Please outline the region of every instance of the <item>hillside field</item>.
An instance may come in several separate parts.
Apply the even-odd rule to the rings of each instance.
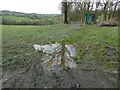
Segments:
[[[21,67],[25,67],[23,66],[28,65],[32,62],[34,62],[41,58],[42,52],[36,52],[33,47],[34,44],[38,44],[42,45],[52,43],[59,42],[59,43],[63,42],[67,44],[68,43],[77,45],[75,46],[77,53],[77,57],[75,57],[75,62],[77,58],[77,63],[80,65],[87,66],[85,65],[90,64],[94,66],[99,66],[100,68],[105,70],[105,72],[109,72],[113,71],[117,69],[117,63],[118,55],[117,57],[118,47],[118,28],[116,27],[99,27],[95,25],[83,25],[77,30],[73,28],[72,29],[72,25],[66,25],[58,24],[60,25],[56,25],[36,26],[32,26],[26,25],[28,26],[6,25],[1,25],[2,29],[2,65],[4,69],[9,69],[13,70],[16,68]],[[88,69],[90,68],[88,67],[87,67]]]
[[[100,56],[101,53],[102,55],[105,48],[105,47],[109,46],[114,47],[117,51],[118,41],[118,34],[117,27],[98,27],[93,25],[91,26],[88,25],[84,26],[81,27],[81,30],[73,30],[73,28],[69,28],[72,26],[70,25],[57,25],[39,26],[19,26],[3,25],[2,28],[2,33],[3,51],[3,66],[7,64],[10,65],[12,65],[9,63],[12,63],[26,61],[25,57],[25,53],[31,53],[31,55],[34,51],[32,47],[35,44],[43,44],[59,42],[63,40],[66,40],[66,43],[77,43],[77,46],[78,54],[82,54],[82,53],[86,47],[90,47],[91,51],[89,52],[96,54],[98,53],[99,58],[97,58],[102,60],[99,61],[103,61],[107,60],[104,58],[103,59],[103,55]],[[112,60],[109,60],[109,64],[111,61]],[[83,57],[83,56],[84,55],[80,56]],[[17,63],[15,64],[20,64],[18,63]],[[100,51],[99,53],[97,52]],[[29,60],[28,58],[27,61]]]

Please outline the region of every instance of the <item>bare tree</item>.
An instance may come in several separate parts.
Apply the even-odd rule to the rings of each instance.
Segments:
[[[63,0],[61,4],[62,4],[62,8],[61,9],[63,14],[64,24],[68,24],[68,12],[69,6],[74,2],[68,2],[68,0]]]
[[[116,17],[117,13],[118,6],[120,2],[120,0],[113,0],[115,1],[111,0],[96,0],[98,1],[94,0],[90,0],[84,1],[83,0],[80,2],[75,1],[77,0],[72,0],[72,2],[69,2],[69,0],[63,0],[62,5],[62,11],[64,20],[64,24],[68,24],[68,17],[71,18],[71,17],[74,18],[78,18],[77,21],[79,18],[82,24],[84,20],[83,17],[84,19],[84,13],[89,12],[95,12],[96,17],[97,16],[103,16],[103,18],[101,17],[101,20],[104,21],[108,20],[114,17]]]

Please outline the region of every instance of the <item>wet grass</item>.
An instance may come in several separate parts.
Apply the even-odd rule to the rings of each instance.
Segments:
[[[72,28],[71,29],[71,25],[56,25],[38,26],[17,26],[7,25],[3,25],[2,28],[2,57],[3,57],[2,61],[3,67],[10,67],[19,65],[23,65],[31,61],[29,60],[34,60],[39,59],[35,56],[41,54],[41,53],[37,54],[33,47],[34,44],[44,44],[57,42],[72,43],[76,43],[77,53],[78,51],[78,56],[83,60],[87,60],[87,59],[84,59],[91,54],[94,58],[94,60],[98,61],[102,61],[106,66],[106,64],[111,67],[116,67],[116,63],[115,65],[112,65],[111,61],[117,62],[117,57],[115,58],[111,58],[105,54],[105,47],[110,46],[114,47],[115,49],[114,53],[117,54],[118,47],[117,49],[118,43],[118,31],[117,27],[98,27],[94,25],[83,25],[80,30],[76,30]],[[93,58],[88,57],[88,60],[92,59]]]

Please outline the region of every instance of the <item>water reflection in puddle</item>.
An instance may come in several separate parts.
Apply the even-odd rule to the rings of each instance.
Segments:
[[[60,44],[56,42],[55,44],[40,45],[35,44],[33,47],[36,49],[34,50],[42,51],[44,54],[41,59],[42,62],[41,62],[43,66],[43,68],[48,70],[52,69],[56,66],[60,66],[63,67],[68,66],[66,67],[72,68],[76,67],[76,63],[75,62],[72,58],[73,57],[75,57],[76,53],[74,46],[70,44],[71,45]]]

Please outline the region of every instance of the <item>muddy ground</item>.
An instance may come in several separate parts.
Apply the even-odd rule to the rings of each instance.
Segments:
[[[71,25],[64,25],[60,24],[62,25],[57,25],[35,26],[25,26],[3,25],[2,36],[2,60],[3,70],[2,68],[3,73],[0,73],[0,79],[2,79],[2,84],[3,88],[42,88],[58,87],[73,88],[89,88],[87,87],[96,88],[112,88],[117,87],[117,75],[118,73],[116,69],[109,69],[112,68],[117,68],[117,57],[112,53],[115,52],[115,54],[117,49],[118,43],[118,27],[98,27],[95,25],[83,25],[81,26],[81,30],[76,30],[72,28],[71,27],[70,29]],[[41,58],[41,54],[39,54],[33,49],[33,45],[36,44],[40,44],[55,43],[56,41],[58,42],[60,41],[70,43],[76,43],[77,46],[76,49],[78,51],[78,55],[80,58],[77,63],[77,67],[73,68],[67,68],[61,69],[63,68],[56,67],[51,71],[45,71],[43,67],[42,68]],[[116,49],[113,48],[115,47]],[[79,58],[74,58],[77,59]],[[16,65],[15,67],[13,66]]]
[[[75,68],[70,68],[64,67],[66,68],[62,68],[58,66],[57,66],[50,71],[47,71],[43,70],[43,68],[40,62],[42,60],[40,59],[36,60],[31,60],[28,64],[21,66],[16,67],[18,68],[11,69],[3,68],[2,83],[2,88],[113,88],[117,87],[117,74],[118,73],[107,70],[101,67],[100,63],[94,60],[92,60],[86,63],[81,63],[81,61],[80,59],[78,63],[77,61],[77,67]]]

